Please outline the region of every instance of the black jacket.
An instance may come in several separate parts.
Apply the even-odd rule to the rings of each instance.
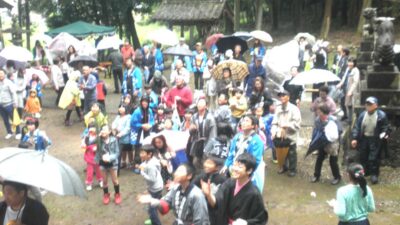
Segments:
[[[25,207],[22,214],[21,219],[22,224],[29,225],[47,225],[49,220],[49,215],[44,205],[38,201],[32,199],[28,197],[25,203]],[[3,224],[5,215],[7,208],[7,204],[3,201],[4,202],[0,202],[0,224]]]
[[[374,137],[379,137],[379,135],[383,132],[389,134],[389,123],[388,119],[386,115],[383,111],[378,109],[377,112],[377,124],[374,133]],[[356,123],[352,131],[352,139],[360,141],[363,135],[362,123],[364,119],[364,117],[367,112],[368,111],[363,111],[359,116],[357,119]]]

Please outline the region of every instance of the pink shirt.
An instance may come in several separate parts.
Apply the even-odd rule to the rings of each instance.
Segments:
[[[236,196],[239,191],[250,181],[250,179],[241,185],[239,183],[237,179],[236,182],[234,193],[234,196]]]

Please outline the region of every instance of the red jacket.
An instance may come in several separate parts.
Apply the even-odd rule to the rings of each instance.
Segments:
[[[177,102],[177,109],[179,116],[184,116],[185,112],[185,109],[189,107],[192,103],[193,100],[192,91],[186,86],[179,88],[175,86],[170,90],[169,91],[166,97],[166,101],[167,107],[171,108],[174,105],[175,101],[175,96],[180,96],[181,100]]]
[[[106,94],[107,96],[107,91],[105,87],[105,85],[103,81],[99,82],[96,85],[97,96],[97,100],[105,100]]]

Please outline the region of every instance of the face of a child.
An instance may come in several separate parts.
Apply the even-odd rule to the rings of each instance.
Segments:
[[[157,149],[161,149],[162,148],[164,144],[162,140],[160,138],[156,138],[154,142],[154,144]]]
[[[91,127],[88,132],[89,132],[89,135],[94,136],[96,136],[96,128],[95,127]]]
[[[96,104],[94,104],[91,108],[91,112],[94,114],[98,114],[100,110],[98,105]]]
[[[261,117],[263,113],[263,109],[260,107],[255,110],[255,114],[257,117]]]
[[[208,159],[204,161],[203,166],[204,171],[206,174],[210,174],[215,172],[218,171],[218,167],[216,163],[212,160],[210,159]]]
[[[169,119],[165,121],[164,124],[164,128],[167,130],[171,130],[173,125],[171,119],[170,121]]]
[[[158,109],[157,112],[158,115],[163,115],[164,114],[164,110],[162,109]]]
[[[108,138],[110,133],[110,130],[108,126],[104,126],[101,131],[100,134],[101,137],[104,138]]]
[[[235,93],[235,97],[238,99],[240,99],[242,95],[242,92],[238,91]]]
[[[33,132],[35,129],[35,125],[33,124],[28,124],[27,127],[30,132]]]
[[[251,170],[247,171],[245,165],[241,163],[236,161],[237,162],[234,162],[232,169],[231,177],[234,179],[237,179],[242,178],[248,176],[250,176],[251,172]]]
[[[218,99],[218,103],[219,105],[223,105],[227,103],[227,100],[225,95],[220,95]]]
[[[146,109],[147,108],[148,108],[149,103],[147,102],[149,101],[141,101],[141,104],[142,108]]]
[[[124,104],[126,104],[126,105],[130,104],[131,99],[129,97],[125,97],[124,100]]]
[[[185,120],[188,121],[191,119],[192,115],[191,113],[187,113],[183,116],[185,116]]]
[[[118,111],[120,115],[125,115],[126,113],[125,107],[119,107]]]
[[[140,157],[142,162],[144,161],[148,161],[151,157],[151,153],[147,153],[146,151],[142,150],[140,152]]]
[[[30,96],[32,97],[36,97],[36,92],[32,91],[31,93],[30,91]]]

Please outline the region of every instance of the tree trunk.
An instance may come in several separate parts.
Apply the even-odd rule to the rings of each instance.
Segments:
[[[22,1],[20,0],[18,0],[17,6],[18,8],[17,7],[18,11],[18,22],[19,28],[22,28]]]
[[[326,0],[325,3],[324,15],[321,30],[320,37],[325,40],[327,39],[329,33],[331,21],[331,17],[333,0]]]
[[[240,28],[240,0],[235,0],[234,3],[234,31],[238,31]]]
[[[278,19],[279,21],[279,7],[280,9],[279,4],[280,4],[279,0],[272,0],[272,19],[273,27],[272,25],[273,30],[277,30],[279,26]]]
[[[127,8],[126,15],[126,34],[128,39],[131,40],[133,45],[134,49],[140,48],[141,47],[140,43],[136,29],[135,25],[135,21],[133,15],[132,16],[133,7],[131,6]]]
[[[261,0],[257,0],[255,1],[256,9],[256,22],[255,29],[257,30],[261,30],[262,26],[263,16],[263,9],[262,4],[263,6],[263,1]]]
[[[363,29],[363,27],[365,20],[364,16],[362,16],[362,12],[363,12],[365,8],[371,7],[372,3],[372,0],[363,0],[363,4],[361,10],[361,14],[358,25],[357,32],[359,34],[361,34]]]
[[[25,9],[26,19],[25,17],[26,21],[25,23],[26,27],[26,43],[27,49],[28,49],[32,48],[30,46],[30,10],[29,1],[27,0],[25,0]]]
[[[102,20],[101,22],[105,25],[110,25],[110,19],[108,7],[108,2],[110,1],[105,0],[101,0],[102,16]]]

